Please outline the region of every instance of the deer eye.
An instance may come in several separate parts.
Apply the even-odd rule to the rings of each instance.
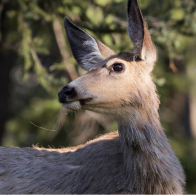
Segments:
[[[123,65],[119,63],[115,63],[114,65],[113,63],[113,71],[117,72],[121,72],[123,69]]]

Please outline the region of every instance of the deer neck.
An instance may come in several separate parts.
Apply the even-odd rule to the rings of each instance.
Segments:
[[[184,177],[183,171],[180,164],[178,160],[174,154],[169,144],[161,126],[159,119],[158,112],[155,112],[153,116],[151,111],[140,111],[132,111],[132,115],[126,115],[126,118],[122,119],[118,121],[118,129],[120,138],[121,138],[124,161],[126,170],[126,174],[129,175],[130,183],[130,189],[133,190],[133,193],[144,194],[144,193],[151,194],[182,194],[183,192],[181,184],[183,184]]]

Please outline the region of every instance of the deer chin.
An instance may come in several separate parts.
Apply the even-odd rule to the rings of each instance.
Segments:
[[[80,101],[74,101],[72,102],[68,102],[64,104],[63,103],[63,108],[65,108],[72,111],[77,111],[81,109],[81,106]]]
[[[91,98],[87,98],[85,99],[70,101],[69,101],[63,104],[63,107],[69,110],[73,111],[77,111],[81,109],[82,109],[82,107],[86,105],[86,103],[91,101],[93,99]]]

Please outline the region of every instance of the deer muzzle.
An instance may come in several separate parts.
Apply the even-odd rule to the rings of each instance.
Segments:
[[[77,92],[74,87],[72,87],[68,85],[66,86],[58,93],[59,101],[65,108],[72,110],[77,110],[82,109],[80,108],[86,104],[86,102],[90,102],[92,99],[92,97],[83,97],[83,96],[81,97]]]

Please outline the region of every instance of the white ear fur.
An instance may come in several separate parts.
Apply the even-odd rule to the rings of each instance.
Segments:
[[[87,47],[91,48],[91,52],[87,54],[83,55],[79,57],[80,59],[80,63],[81,67],[82,67],[86,70],[90,70],[90,69],[98,64],[102,61],[104,60],[104,58],[101,54],[99,50],[98,46],[95,40],[91,39],[88,40],[83,43],[84,48],[85,47]]]

